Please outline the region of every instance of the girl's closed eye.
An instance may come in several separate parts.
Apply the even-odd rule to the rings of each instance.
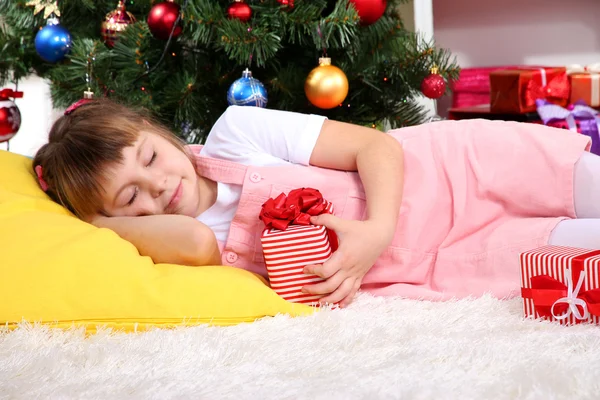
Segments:
[[[137,188],[139,187],[135,187],[134,190],[134,192],[131,198],[127,203],[127,206],[131,206],[134,202],[137,197],[139,189]]]
[[[134,187],[134,192],[131,198],[130,199],[126,204],[127,206],[131,206],[135,201],[138,195],[139,191],[138,187]],[[152,155],[150,159],[147,163],[146,166],[148,167],[152,165],[156,159],[157,155],[156,151],[153,151]]]
[[[148,167],[152,165],[156,159],[157,155],[156,151],[153,151],[152,155],[149,161],[146,166]]]

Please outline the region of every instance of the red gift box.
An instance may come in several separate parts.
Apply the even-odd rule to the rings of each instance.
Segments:
[[[490,75],[490,107],[492,112],[505,113],[521,113],[536,112],[536,99],[543,99],[562,106],[567,106],[570,94],[570,85],[566,72],[566,68],[530,67],[517,69],[492,71]]]
[[[594,250],[557,246],[545,246],[520,254],[522,296],[525,316],[530,317],[548,319],[566,325],[588,322],[599,324],[600,320],[600,285],[599,280],[600,250]]]
[[[271,287],[279,295],[286,300],[297,303],[314,304],[325,295],[306,294],[301,292],[303,286],[324,281],[321,277],[303,272],[305,266],[311,264],[321,264],[329,259],[331,255],[337,248],[337,237],[334,232],[322,226],[310,225],[310,217],[324,213],[333,213],[333,205],[322,198],[321,194],[318,190],[307,188],[292,190],[287,197],[282,193],[276,199],[270,199],[264,204],[259,217],[265,223],[266,227],[261,236],[261,241],[265,263]]]
[[[590,73],[586,74],[577,74],[571,75],[571,87],[570,100],[572,104],[578,101],[583,101],[587,104],[593,107],[596,107],[600,106],[600,73]]]
[[[600,63],[584,66],[577,64],[572,64],[567,67],[567,73],[570,78],[571,87],[570,98],[570,103],[575,103],[581,101],[592,107],[600,107]]]
[[[537,113],[511,114],[512,113],[495,113],[491,112],[489,104],[483,104],[478,106],[474,106],[457,108],[450,108],[448,111],[448,119],[451,120],[477,119],[498,120],[524,122],[540,124],[542,123]]]
[[[452,82],[452,108],[461,108],[481,105],[490,103],[490,73],[500,69],[510,69],[519,68],[516,66],[503,66],[501,67],[485,67],[465,68],[461,69],[458,80]]]

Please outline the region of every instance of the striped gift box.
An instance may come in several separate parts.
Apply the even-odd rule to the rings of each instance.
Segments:
[[[599,280],[600,250],[591,251],[587,249],[557,246],[545,246],[520,254],[522,296],[525,317],[541,318],[559,322],[564,325],[571,325],[586,322],[598,324],[600,320],[600,284]]]
[[[262,249],[271,287],[274,291],[287,301],[308,304],[314,304],[324,295],[315,295],[302,293],[301,288],[306,285],[322,282],[323,279],[315,275],[308,275],[303,273],[304,266],[311,264],[320,264],[331,258],[332,248],[328,231],[324,226],[304,225],[291,225],[284,231],[272,228],[264,230],[261,237]],[[327,206],[326,212],[333,213],[333,207],[330,202]]]

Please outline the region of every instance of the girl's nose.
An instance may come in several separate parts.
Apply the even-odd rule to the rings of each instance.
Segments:
[[[166,189],[166,177],[162,176],[158,176],[155,174],[148,176],[148,180],[147,185],[150,193],[153,198],[159,197]]]

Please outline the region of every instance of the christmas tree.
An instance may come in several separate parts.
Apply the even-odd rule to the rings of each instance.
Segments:
[[[459,70],[448,52],[423,41],[418,35],[405,29],[398,11],[399,0],[207,0],[179,0],[175,2],[142,0],[0,0],[0,88],[34,73],[49,80],[54,107],[66,107],[86,95],[110,97],[129,104],[146,107],[158,118],[191,143],[203,141],[213,124],[230,103],[242,102],[262,106],[267,96],[267,108],[322,114],[332,119],[365,125],[399,127],[425,122],[426,110],[414,99],[421,94],[422,84],[436,97],[445,90],[445,81],[456,78]],[[240,80],[245,71],[253,76]],[[440,74],[431,74],[436,66]]]

